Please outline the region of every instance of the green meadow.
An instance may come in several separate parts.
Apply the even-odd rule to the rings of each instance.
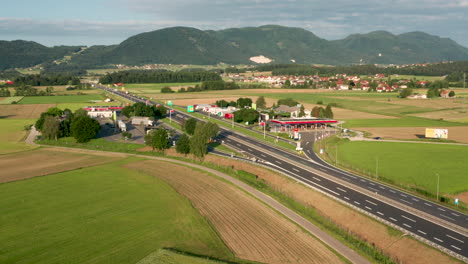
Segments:
[[[27,150],[29,150],[37,147],[28,145],[23,141],[29,132],[24,130],[24,128],[27,125],[34,124],[36,120],[32,119],[2,119],[0,116],[0,154],[4,154],[9,153]]]
[[[98,94],[94,94],[92,95],[79,95],[57,96],[32,96],[24,97],[20,102],[20,104],[52,104],[57,103],[55,104],[66,103],[87,103],[93,101],[104,100],[103,96],[102,96]]]
[[[153,83],[133,84],[125,84],[125,88],[131,92],[134,93],[159,93],[161,89],[165,87],[186,86],[194,86],[201,83],[197,82],[193,82],[191,83]]]
[[[1,246],[0,263],[135,263],[162,248],[174,248],[180,251],[223,259],[233,260],[233,255],[204,218],[193,208],[188,200],[180,195],[167,184],[153,177],[121,167],[122,163],[137,161],[133,158],[98,166],[85,168],[11,183],[0,184],[0,207],[2,211],[0,218],[0,242]]]
[[[437,173],[440,177],[440,192],[450,194],[456,194],[468,191],[468,163],[466,162],[468,155],[468,150],[467,146],[455,145],[431,144],[421,143],[409,143],[366,141],[340,141],[338,148],[338,159],[340,163],[347,164],[362,171],[367,171],[373,178],[376,174],[398,185],[406,187],[417,186],[435,194],[437,183]],[[327,152],[335,158],[335,151],[330,151]]]

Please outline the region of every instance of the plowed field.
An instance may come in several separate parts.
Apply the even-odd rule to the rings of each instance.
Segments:
[[[226,244],[239,258],[267,263],[342,263],[342,260],[316,239],[304,232],[288,220],[249,195],[229,184],[186,167],[158,161],[146,161],[126,165],[126,167],[142,171],[160,178],[166,181],[180,193],[187,197],[198,210],[210,221]]]
[[[0,156],[0,166],[1,170],[0,177],[0,183],[8,182],[30,178],[37,176],[41,176],[59,172],[97,165],[112,161],[118,159],[117,157],[112,157],[100,156],[59,151],[55,151],[51,149],[40,149],[31,151],[15,153],[13,154]]]
[[[27,105],[14,104],[10,105],[0,105],[0,115],[3,118],[26,119],[40,118],[39,117],[42,112],[46,112],[48,108],[57,106],[55,105],[57,104],[33,104]]]

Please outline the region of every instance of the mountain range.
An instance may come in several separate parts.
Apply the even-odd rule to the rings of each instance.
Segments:
[[[184,64],[211,65],[220,63],[235,64],[255,64],[250,58],[261,55],[269,59],[274,63],[291,63],[340,65],[364,63],[369,64],[401,64],[446,61],[468,60],[468,49],[447,38],[443,38],[420,32],[413,32],[397,35],[384,31],[376,31],[365,34],[353,34],[341,40],[325,40],[304,29],[271,25],[257,27],[235,28],[216,31],[212,30],[205,31],[188,27],[174,27],[138,34],[127,39],[118,45],[102,46],[92,46],[81,52],[76,52],[80,48],[63,46],[49,48],[34,42],[18,41],[0,41],[0,69],[19,67],[27,67],[57,59],[66,55],[72,55],[70,60],[66,63],[87,68],[113,64],[137,65],[150,64]]]

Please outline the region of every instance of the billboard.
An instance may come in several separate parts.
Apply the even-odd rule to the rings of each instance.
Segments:
[[[189,105],[188,107],[187,105],[187,112],[194,112],[194,106],[193,105]]]
[[[426,128],[425,135],[426,138],[431,138],[444,139],[448,139],[448,129],[427,128]]]

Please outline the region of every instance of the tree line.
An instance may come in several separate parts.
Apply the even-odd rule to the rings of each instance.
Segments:
[[[35,74],[33,75],[25,75],[16,77],[13,81],[15,85],[25,85],[38,86],[59,85],[76,85],[80,84],[80,79],[77,77],[70,74]]]
[[[204,71],[192,72],[172,72],[166,71],[144,70],[130,70],[128,71],[120,71],[112,73],[108,73],[100,78],[100,82],[104,84],[123,83],[177,83],[192,82],[213,81],[217,81],[221,80],[220,74],[213,72]]]
[[[147,104],[140,102],[136,103],[132,105],[126,106],[122,109],[122,115],[126,116],[128,118],[135,116],[147,117],[154,118],[160,118],[165,117],[167,113],[167,109],[164,106],[160,105],[145,105]]]
[[[184,88],[180,88],[178,91],[179,93],[188,92],[197,92],[213,90],[227,90],[240,89],[240,87],[234,82],[226,82],[222,80],[217,80],[213,81],[203,81],[199,86],[198,84],[193,87]],[[176,92],[169,87],[164,87],[161,89],[161,93],[174,93]]]

